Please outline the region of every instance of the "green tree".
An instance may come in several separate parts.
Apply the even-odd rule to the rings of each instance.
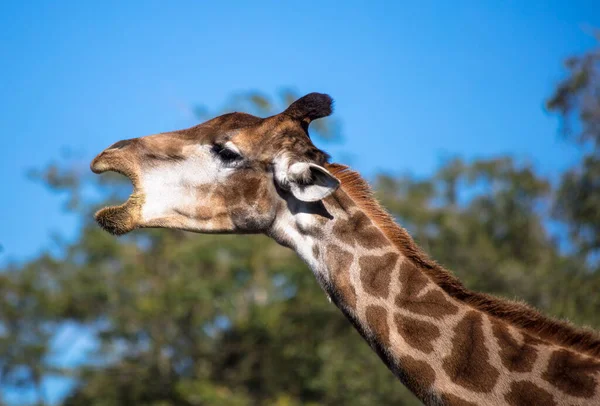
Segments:
[[[597,260],[600,248],[600,176],[600,46],[584,54],[567,59],[565,63],[568,75],[559,85],[553,95],[547,102],[548,111],[558,114],[561,119],[564,135],[582,147],[583,155],[581,161],[563,175],[556,199],[554,213],[557,218],[565,222],[569,227],[572,241],[580,253]],[[596,37],[600,40],[600,31]]]

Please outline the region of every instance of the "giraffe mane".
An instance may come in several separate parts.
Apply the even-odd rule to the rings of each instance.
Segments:
[[[489,315],[554,344],[572,349],[596,357],[600,357],[600,335],[591,329],[574,327],[570,322],[556,319],[546,316],[527,304],[496,297],[489,294],[468,290],[456,276],[432,259],[420,249],[406,230],[397,224],[391,215],[379,203],[375,198],[369,185],[358,173],[343,165],[332,163],[325,166],[341,183],[341,188],[365,213],[397,248],[435,283],[453,298]]]

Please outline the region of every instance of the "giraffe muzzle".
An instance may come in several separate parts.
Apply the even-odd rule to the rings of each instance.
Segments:
[[[98,155],[91,163],[90,168],[94,173],[99,174],[107,172],[114,172],[119,173],[127,177],[133,185],[133,192],[126,202],[117,206],[111,206],[105,207],[96,212],[94,217],[98,224],[106,231],[115,235],[122,235],[140,226],[141,208],[144,202],[144,196],[139,187],[137,165],[134,158],[131,153],[127,153],[120,148],[111,147]]]

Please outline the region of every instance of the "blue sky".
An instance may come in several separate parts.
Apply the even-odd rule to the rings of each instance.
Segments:
[[[350,155],[354,166],[369,176],[379,171],[430,174],[445,156],[470,158],[509,153],[534,163],[545,174],[556,175],[576,158],[576,151],[557,136],[557,119],[544,113],[543,102],[563,74],[561,60],[595,45],[588,28],[600,26],[600,5],[595,1],[495,1],[279,2],[49,1],[9,2],[0,3],[0,131],[3,141],[0,153],[0,168],[5,192],[0,202],[2,217],[0,262],[30,258],[51,245],[49,234],[55,230],[71,238],[76,231],[76,220],[61,210],[62,198],[27,180],[25,171],[60,159],[64,148],[80,153],[82,171],[94,155],[117,140],[186,127],[196,123],[189,108],[199,102],[216,110],[232,92],[256,89],[271,94],[290,85],[299,92],[329,92],[336,100],[336,114],[343,122],[345,144],[331,147],[335,159]]]

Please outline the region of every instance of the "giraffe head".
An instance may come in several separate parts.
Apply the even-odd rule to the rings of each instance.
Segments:
[[[311,93],[299,99],[282,113],[264,119],[243,113],[225,114],[188,129],[119,141],[100,153],[91,163],[92,172],[99,173],[113,170],[126,176],[133,182],[133,193],[126,202],[118,206],[103,208],[95,214],[96,220],[105,230],[120,235],[141,227],[155,227],[172,228],[208,233],[260,233],[268,230],[283,206],[294,202],[317,202],[334,192],[340,182],[324,168],[328,156],[312,144],[308,134],[308,126],[311,121],[332,114],[332,99],[326,94]]]

